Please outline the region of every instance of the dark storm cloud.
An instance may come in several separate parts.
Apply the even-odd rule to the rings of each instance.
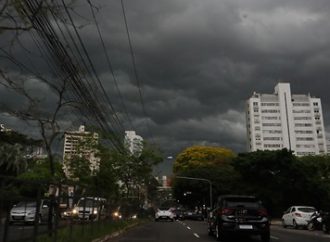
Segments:
[[[253,91],[271,93],[278,80],[290,81],[293,93],[310,94],[322,98],[325,123],[330,129],[330,101],[328,96],[330,69],[330,2],[326,0],[193,0],[125,0],[126,12],[145,104],[149,117],[145,117],[142,111],[131,62],[128,43],[120,1],[110,0],[93,1],[97,11],[97,17],[102,33],[126,107],[138,134],[150,140],[151,136],[146,126],[148,122],[155,140],[167,155],[174,155],[187,146],[197,144],[219,145],[231,148],[238,152],[245,151],[246,143],[244,104]],[[124,110],[106,61],[99,37],[88,6],[83,0],[74,8],[78,14],[73,14],[81,35],[104,85],[121,118],[128,125]],[[35,53],[35,47],[30,37],[26,35],[24,44],[25,48]],[[15,50],[19,57],[26,58],[26,51],[17,46]],[[35,57],[36,65],[47,70],[45,62],[40,58]]]

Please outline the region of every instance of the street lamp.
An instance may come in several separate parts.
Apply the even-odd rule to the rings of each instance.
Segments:
[[[190,177],[180,176],[176,176],[176,178],[181,179],[194,180],[201,181],[205,181],[209,183],[210,200],[210,208],[211,210],[213,206],[212,199],[212,182],[208,179],[200,178]]]

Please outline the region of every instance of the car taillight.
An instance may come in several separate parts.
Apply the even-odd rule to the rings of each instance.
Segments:
[[[259,215],[265,217],[269,216],[268,215],[268,213],[266,209],[259,209],[258,212]]]
[[[302,216],[301,214],[296,212],[295,215],[295,216],[299,217],[303,217]]]
[[[224,209],[220,210],[220,215],[227,215],[225,216],[232,215],[234,213],[234,209],[230,208],[222,208]]]

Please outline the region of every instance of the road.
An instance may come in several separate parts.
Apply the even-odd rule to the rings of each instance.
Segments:
[[[188,242],[192,242],[196,241],[201,242],[208,241],[216,241],[214,237],[209,236],[207,233],[207,226],[206,222],[190,221],[178,221],[174,222],[153,222],[140,226],[129,231],[119,237],[115,238],[110,241],[117,242]],[[303,230],[285,229],[277,225],[273,225],[271,228],[271,242],[317,242],[330,241],[330,235],[327,235],[320,231],[309,231]],[[255,242],[260,241],[258,237],[246,238],[233,238],[228,240],[228,242]]]

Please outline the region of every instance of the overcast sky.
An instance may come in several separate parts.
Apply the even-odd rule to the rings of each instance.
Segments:
[[[232,149],[236,152],[246,151],[245,102],[253,92],[272,93],[278,80],[290,82],[293,93],[300,94],[310,93],[322,99],[326,130],[330,131],[330,101],[329,97],[330,55],[330,0],[151,0],[125,0],[126,14],[135,55],[138,73],[142,84],[142,92],[148,118],[142,111],[131,62],[128,43],[121,6],[119,0],[92,1],[99,9],[97,16],[105,43],[113,65],[120,89],[137,133],[150,141],[151,136],[146,127],[146,119],[150,127],[154,142],[160,146],[166,156],[173,156],[189,145],[211,145],[224,146]],[[118,113],[124,113],[114,86],[88,5],[83,1],[77,1],[75,8],[76,16],[81,25],[80,32],[103,83]],[[1,100],[19,104],[19,100],[11,100],[10,92],[0,88]],[[10,127],[20,126],[19,122],[2,115],[2,121]],[[23,44],[32,53],[37,51],[29,38],[24,38]],[[27,52],[16,47],[18,56],[25,56]],[[170,160],[163,167],[165,174],[169,169]],[[3,38],[0,42],[3,46],[7,39]],[[42,67],[42,63],[35,62],[37,66]]]

